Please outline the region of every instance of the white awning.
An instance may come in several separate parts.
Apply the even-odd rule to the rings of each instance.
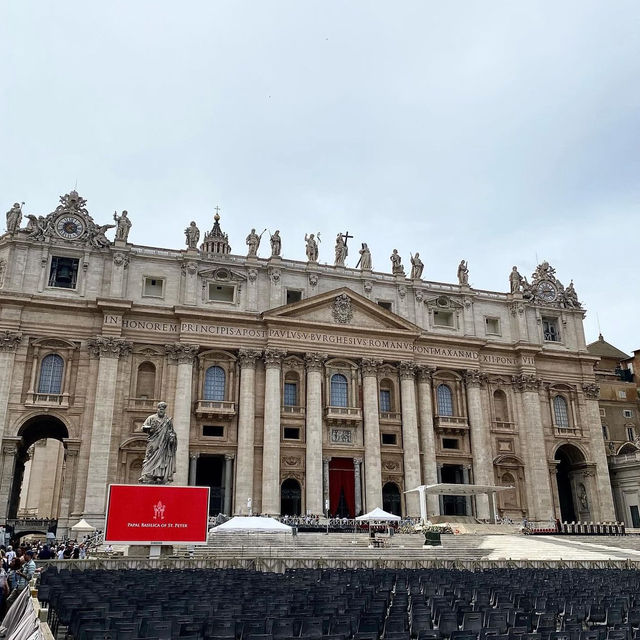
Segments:
[[[84,519],[81,519],[80,521],[71,527],[71,530],[75,532],[93,532],[97,529],[90,524]]]
[[[291,533],[293,528],[272,518],[255,516],[236,516],[224,523],[209,530],[209,533],[251,532],[276,533]]]
[[[378,507],[377,507],[370,512],[356,518],[357,521],[397,521],[401,520],[400,516],[395,515],[387,512]]]

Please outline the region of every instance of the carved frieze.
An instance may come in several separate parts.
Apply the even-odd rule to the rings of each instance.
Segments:
[[[301,467],[301,458],[300,458],[296,456],[284,456],[282,459],[284,466],[291,467]]]
[[[92,356],[97,357],[118,358],[123,357],[131,353],[133,347],[132,343],[124,339],[105,336],[98,336],[88,342],[87,346]]]
[[[248,349],[240,349],[238,353],[238,359],[240,363],[241,368],[246,369],[251,368],[255,368],[256,363],[257,359],[263,354],[260,350],[252,349]]]
[[[198,266],[196,262],[190,261],[182,262],[181,268],[183,275],[190,275],[192,276],[196,274]]]
[[[309,285],[313,288],[317,286],[319,279],[317,274],[313,273],[308,275],[308,279]]]
[[[169,362],[179,364],[193,364],[199,349],[199,345],[177,342],[175,343],[165,344],[165,349]]]
[[[400,463],[394,460],[383,460],[382,463],[382,468],[388,471],[396,471],[400,469]]]
[[[335,298],[333,305],[332,314],[335,322],[342,324],[349,324],[353,318],[353,312],[351,300],[347,294],[341,294]]]
[[[322,371],[323,365],[327,355],[315,352],[314,352],[310,352],[305,354],[305,360],[306,366],[308,371]]]
[[[366,294],[367,293],[368,294],[372,292],[373,286],[373,282],[370,280],[365,280],[364,283],[363,287]]]
[[[256,269],[250,268],[247,273],[249,282],[255,282],[257,278],[258,273]]]
[[[15,351],[19,345],[22,339],[22,334],[18,332],[13,332],[7,330],[0,332],[0,352],[7,351]]]
[[[596,400],[599,398],[600,390],[600,386],[594,382],[589,383],[583,383],[582,388],[584,393],[587,398],[592,400]]]
[[[278,285],[280,283],[281,275],[281,270],[276,268],[273,268],[269,270],[269,275],[271,280],[274,285]]]
[[[363,358],[361,361],[361,368],[363,376],[376,376],[377,374],[378,367],[382,364],[382,360],[379,360],[371,358]]]
[[[127,269],[129,265],[130,259],[129,255],[125,253],[121,252],[116,252],[113,256],[113,262],[116,267],[122,267],[123,269]]]
[[[330,432],[330,442],[336,444],[352,444],[353,440],[353,434],[352,430],[348,429],[332,428]]]
[[[537,392],[542,384],[542,380],[531,374],[512,375],[512,383],[516,391],[521,392]]]

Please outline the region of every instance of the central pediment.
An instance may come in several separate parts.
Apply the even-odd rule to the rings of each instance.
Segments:
[[[317,324],[326,327],[346,328],[354,327],[372,330],[403,330],[421,334],[421,329],[414,324],[358,294],[345,286],[301,301],[272,309],[262,314],[264,320],[290,321],[294,323]]]

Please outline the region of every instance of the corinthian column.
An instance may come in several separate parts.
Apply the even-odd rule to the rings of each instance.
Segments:
[[[280,426],[281,392],[281,363],[286,352],[274,349],[266,349],[264,357],[266,371],[265,388],[264,419],[263,454],[262,499],[262,513],[269,515],[280,515]]]
[[[415,386],[415,373],[416,367],[413,362],[401,362],[399,368],[401,387],[401,399],[403,446],[404,476],[406,492],[421,485],[420,458],[420,446],[418,432]],[[406,499],[406,515],[410,517],[420,517],[419,492],[405,493]]]
[[[382,507],[381,461],[380,440],[378,394],[377,377],[377,370],[382,361],[364,358],[361,362],[363,381],[364,448],[365,474],[365,489],[366,511],[370,511],[377,507]]]
[[[119,359],[130,353],[132,349],[131,343],[123,339],[103,336],[99,336],[87,343],[91,356],[99,358],[98,372],[96,385],[93,422],[89,455],[88,475],[85,496],[84,517],[99,529],[104,523],[106,492],[108,482],[108,469],[111,456],[111,445],[113,417]]]
[[[4,435],[6,419],[10,394],[10,386],[12,378],[15,353],[22,339],[21,333],[8,331],[4,331],[0,333],[0,438]]]
[[[471,447],[473,458],[474,484],[485,485],[494,485],[492,451],[490,442],[489,419],[483,413],[482,405],[481,388],[485,383],[486,375],[476,370],[467,370],[464,376],[467,393],[467,400],[471,437]],[[489,512],[488,496],[484,494],[476,496],[477,517],[483,519],[489,519],[493,517]]]
[[[164,345],[170,363],[177,363],[175,402],[173,413],[173,423],[177,438],[176,469],[173,480],[173,484],[183,486],[188,485],[189,471],[189,448],[192,402],[192,388],[193,364],[199,349],[198,345],[178,343]]]
[[[323,510],[323,481],[322,458],[322,405],[321,392],[323,363],[326,356],[318,353],[307,353],[305,359],[307,372],[306,387],[306,459],[305,463],[306,475],[306,510],[314,514],[321,514]]]
[[[433,413],[432,392],[432,378],[435,368],[421,365],[418,369],[418,387],[422,466],[423,481],[425,485],[437,484],[439,480],[436,459]],[[434,494],[427,494],[427,515],[440,515],[440,509],[438,496]]]

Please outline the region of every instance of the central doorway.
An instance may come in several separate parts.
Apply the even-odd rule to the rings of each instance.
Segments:
[[[400,489],[399,489],[398,485],[392,482],[388,482],[382,487],[383,510],[394,515],[402,516],[401,499]]]
[[[353,458],[332,458],[329,463],[329,484],[330,502],[329,511],[331,516],[343,518],[355,518],[355,476]]]
[[[212,455],[202,454],[198,457],[196,469],[196,485],[202,487],[207,486],[210,488],[209,511],[209,516],[215,516],[222,512],[224,508],[224,489],[223,485],[224,469],[225,460],[223,455]]]
[[[300,516],[301,514],[302,493],[300,484],[295,478],[289,478],[284,480],[281,486],[281,515]]]
[[[465,516],[469,515],[467,507],[467,498],[464,496],[448,495],[442,495],[442,515],[446,515]],[[441,470],[441,482],[449,484],[466,484],[464,477],[462,465],[448,465],[444,464]]]
[[[584,456],[578,448],[572,445],[566,444],[559,447],[554,457],[557,462],[556,471],[556,476],[558,495],[558,500],[562,522],[573,522],[586,519],[590,516],[586,494],[586,490],[583,484],[579,485],[584,495],[580,494],[576,496],[574,484],[574,477],[580,465],[585,462]],[[585,504],[585,508],[580,510],[580,501]]]

